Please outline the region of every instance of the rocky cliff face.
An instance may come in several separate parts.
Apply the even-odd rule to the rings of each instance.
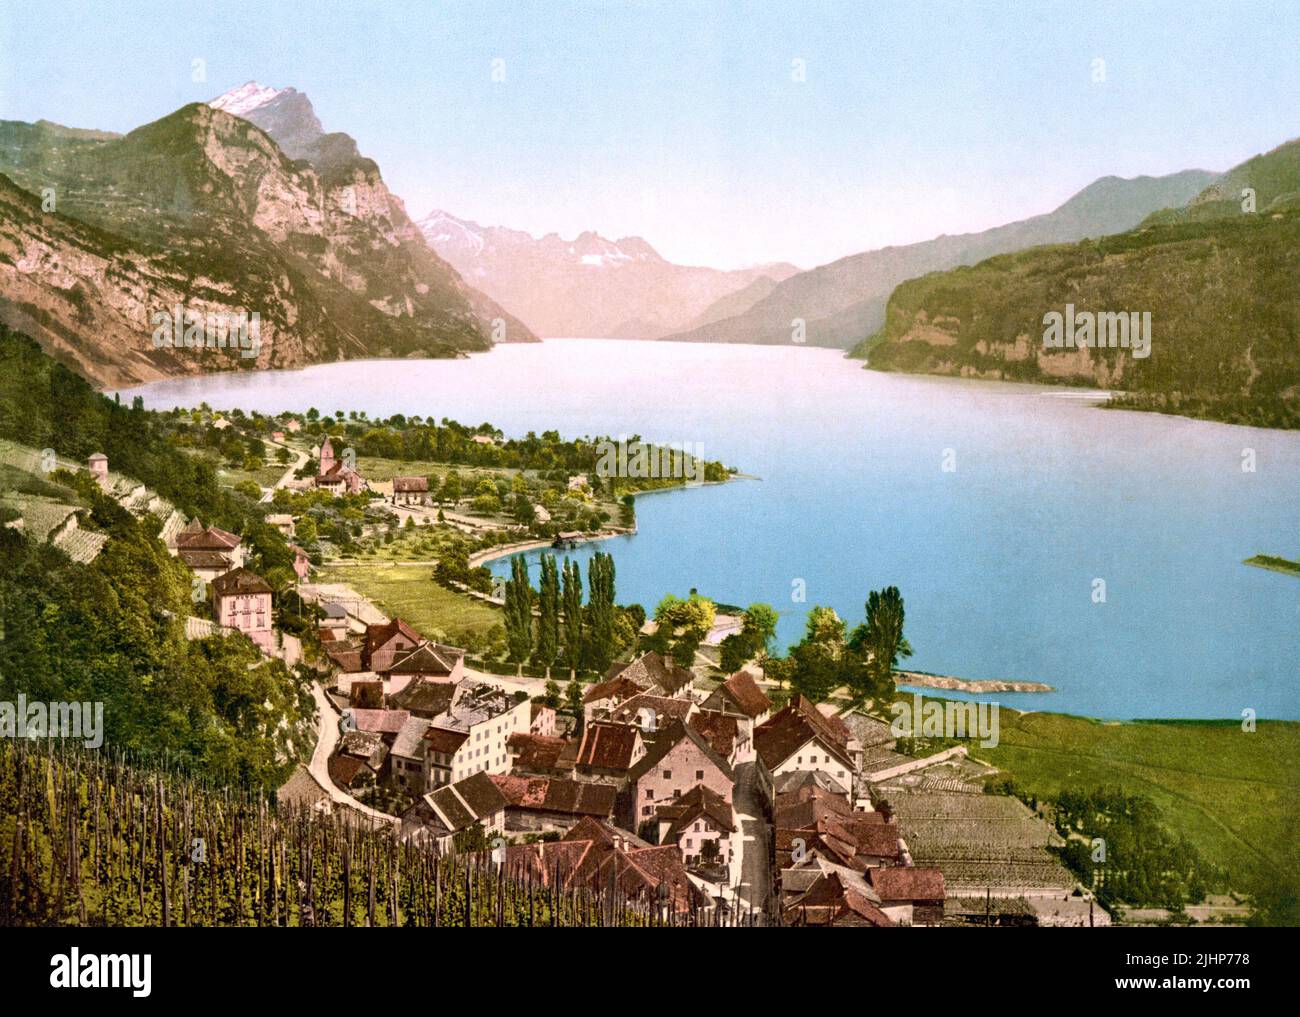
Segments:
[[[262,129],[225,111],[197,103],[121,137],[37,124],[0,123],[0,172],[8,177],[0,191],[0,311],[8,322],[31,332],[102,385],[117,385],[180,373],[299,365],[348,357],[445,356],[489,348],[493,341],[534,338],[520,323],[471,287],[431,251],[371,161],[349,154],[347,146],[323,134],[322,171],[307,160],[290,158]],[[257,315],[261,335],[256,353],[158,346],[157,316],[179,308],[197,314]]]

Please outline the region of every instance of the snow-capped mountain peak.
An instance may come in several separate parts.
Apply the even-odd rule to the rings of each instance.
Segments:
[[[249,81],[242,85],[228,91],[207,103],[211,107],[242,117],[253,110],[265,105],[284,93],[287,89],[277,89],[261,85],[255,81]]]

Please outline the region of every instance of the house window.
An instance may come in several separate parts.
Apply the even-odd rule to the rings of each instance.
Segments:
[[[664,780],[670,780],[672,776],[671,770],[662,770],[662,776]]]
[[[704,779],[704,770],[697,770],[695,775],[697,782]]]
[[[644,796],[648,799],[653,799],[653,789],[647,788]]]
[[[651,806],[647,805],[643,806],[642,815],[647,816],[651,814]]]

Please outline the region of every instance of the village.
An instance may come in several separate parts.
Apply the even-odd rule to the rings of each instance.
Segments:
[[[966,745],[905,753],[885,720],[830,702],[818,704],[766,677],[761,654],[730,673],[719,670],[718,645],[738,628],[737,617],[717,614],[690,668],[639,640],[598,675],[557,666],[534,675],[474,657],[464,648],[441,642],[344,584],[313,582],[312,553],[294,540],[301,516],[269,510],[264,521],[283,533],[293,554],[293,588],[286,591],[250,569],[242,536],[190,518],[110,470],[106,455],[94,454],[83,466],[99,487],[138,514],[151,512],[161,519],[160,540],[194,576],[196,613],[185,621],[187,638],[247,638],[267,657],[310,668],[318,714],[315,748],[278,792],[281,803],[326,813],[342,810],[439,854],[485,854],[511,872],[565,889],[616,887],[626,899],[676,915],[707,915],[719,923],[892,927],[948,925],[1107,925],[1111,919],[1049,849],[1062,841],[1050,824],[1014,796],[986,793],[995,769],[970,757]],[[277,428],[270,440],[294,452],[288,469],[261,499],[272,510],[281,490],[369,497],[374,509],[443,526],[430,502],[426,477],[397,475],[385,482],[371,482],[324,436],[309,454]],[[284,597],[310,609],[311,627],[291,633],[277,621]],[[564,532],[554,542],[567,547],[585,534]],[[50,540],[75,528],[75,514]],[[556,694],[562,680],[581,693]]]

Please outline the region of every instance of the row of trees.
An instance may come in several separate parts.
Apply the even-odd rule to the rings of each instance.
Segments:
[[[639,612],[635,607],[621,608],[616,604],[615,566],[611,555],[597,551],[587,565],[587,599],[584,605],[581,570],[577,562],[567,558],[558,566],[554,555],[542,555],[539,590],[532,589],[526,559],[521,555],[511,559],[511,577],[504,585],[504,614],[508,658],[517,665],[529,661],[541,667],[564,666],[574,673],[582,668],[603,672],[621,653],[635,643]]]

